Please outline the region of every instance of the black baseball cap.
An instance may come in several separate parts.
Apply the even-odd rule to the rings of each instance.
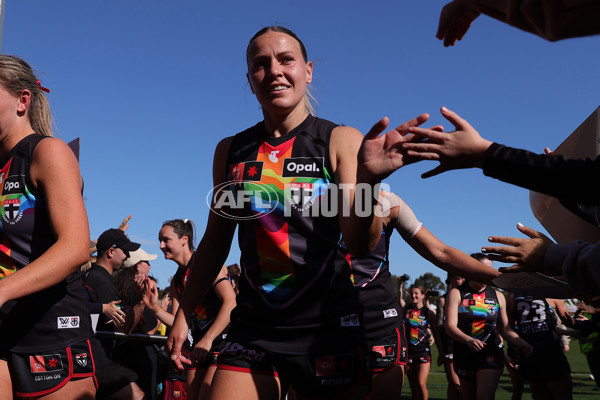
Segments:
[[[122,231],[118,229],[109,229],[101,234],[98,239],[96,247],[98,251],[104,251],[110,248],[119,248],[128,254],[130,251],[134,251],[140,248],[141,244],[130,241],[126,234]]]

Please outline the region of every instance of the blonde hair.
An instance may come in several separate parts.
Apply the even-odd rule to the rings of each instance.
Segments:
[[[52,129],[52,124],[53,120],[48,100],[45,93],[41,89],[38,79],[29,64],[23,60],[17,57],[8,55],[0,55],[0,85],[16,98],[24,90],[29,90],[31,94],[30,104],[27,111],[28,119],[33,130],[37,133],[44,136],[54,136]]]

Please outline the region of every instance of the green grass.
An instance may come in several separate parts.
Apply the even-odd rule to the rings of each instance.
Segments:
[[[589,370],[585,356],[579,351],[578,341],[571,341],[571,351],[566,353],[568,359],[572,370],[573,390],[573,396],[574,400],[600,399],[600,391],[596,389],[596,385],[589,377]],[[432,352],[432,364],[427,386],[429,391],[429,398],[433,400],[442,400],[446,399],[446,393],[447,383],[443,367],[438,367],[435,362],[437,359],[437,349],[433,345]],[[505,368],[500,380],[496,393],[496,400],[511,400],[512,388],[511,381]],[[410,399],[410,386],[406,378],[403,387],[401,399]],[[526,383],[525,390],[522,399],[527,400],[531,399],[531,393]]]

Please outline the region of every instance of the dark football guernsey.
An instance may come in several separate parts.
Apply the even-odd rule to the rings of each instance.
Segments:
[[[380,239],[374,251],[364,258],[356,258],[347,253],[346,257],[351,267],[353,284],[358,290],[360,302],[363,308],[363,318],[365,331],[368,338],[376,337],[402,327],[403,323],[403,313],[395,293],[390,274],[388,256],[390,239],[394,231],[394,226],[384,226]]]
[[[515,308],[517,312],[517,317],[515,323],[515,331],[524,339],[529,343],[533,345],[551,345],[559,342],[559,337],[555,330],[556,324],[556,320],[553,311],[545,299],[529,297],[519,297],[515,298]]]
[[[405,322],[405,330],[408,348],[408,353],[409,357],[420,354],[424,352],[429,352],[430,348],[429,345],[429,335],[428,330],[430,322],[428,319],[429,308],[425,307],[418,309],[408,308],[405,312],[404,320]]]
[[[51,350],[71,345],[88,338],[92,335],[90,318],[85,299],[85,294],[79,271],[75,271],[63,281],[49,288],[25,297],[8,302],[0,308],[0,345],[2,349],[22,353]],[[26,266],[43,254],[56,240],[50,224],[46,201],[43,194],[34,190],[29,177],[29,169],[35,147],[44,137],[33,133],[21,140],[0,162],[1,193],[0,198],[0,280]]]
[[[208,329],[216,317],[222,304],[221,300],[216,294],[211,284],[211,287],[202,301],[196,308],[194,311],[194,318],[193,322],[199,329],[203,330]],[[184,270],[179,267],[171,282],[173,283],[180,300],[186,285],[189,273],[194,260],[195,253],[193,254]]]
[[[329,157],[329,143],[331,132],[337,125],[309,115],[298,127],[282,137],[269,137],[262,122],[236,135],[231,143],[227,165],[227,172],[233,194],[238,200],[242,194],[248,198],[236,212],[241,259],[242,274],[236,308],[232,314],[232,327],[229,338],[235,334],[235,327],[245,327],[246,332],[254,331],[259,342],[261,337],[270,341],[271,350],[305,354],[313,340],[308,336],[316,329],[328,327],[358,327],[358,298],[350,280],[350,268],[338,243],[341,236],[336,210],[337,202],[328,197],[328,189],[332,183],[332,170]],[[280,341],[296,337],[302,345],[295,347],[288,343],[276,349]]]
[[[479,293],[475,293],[468,283],[465,283],[458,288],[461,294],[461,302],[458,309],[458,327],[462,332],[471,337],[489,344],[500,344],[500,339],[495,330],[499,309],[499,304],[496,292],[493,288],[487,287]]]

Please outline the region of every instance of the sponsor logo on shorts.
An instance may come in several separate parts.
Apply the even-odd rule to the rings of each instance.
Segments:
[[[87,361],[88,357],[87,353],[79,353],[81,354],[76,354],[75,359],[76,357],[76,362],[82,367],[86,367],[87,365]]]
[[[48,355],[39,355],[29,356],[31,372],[35,374],[54,372],[63,370],[63,365],[59,354],[50,354]]]
[[[383,315],[385,319],[395,317],[399,316],[396,309],[389,309],[383,311]]]
[[[266,356],[266,351],[246,348],[242,345],[238,343],[232,342],[227,342],[220,353],[230,357],[233,356],[252,361],[262,361]]]
[[[396,354],[396,346],[392,345],[378,345],[372,347],[372,352],[377,354],[383,357],[395,356]]]
[[[316,372],[316,376],[328,376],[343,375],[347,374],[352,373],[353,367],[352,358],[353,358],[351,354],[347,354],[343,355],[338,355],[316,358],[315,362]]]
[[[294,158],[288,158],[284,159],[283,171],[282,172],[282,177],[306,177],[319,178],[323,176],[324,166],[324,157],[296,157]]]
[[[58,329],[66,329],[79,328],[80,326],[80,317],[78,316],[68,316],[64,317],[58,317],[57,320],[57,325]]]
[[[340,325],[343,327],[349,327],[360,326],[359,319],[357,314],[352,314],[350,315],[344,316],[340,318]]]

